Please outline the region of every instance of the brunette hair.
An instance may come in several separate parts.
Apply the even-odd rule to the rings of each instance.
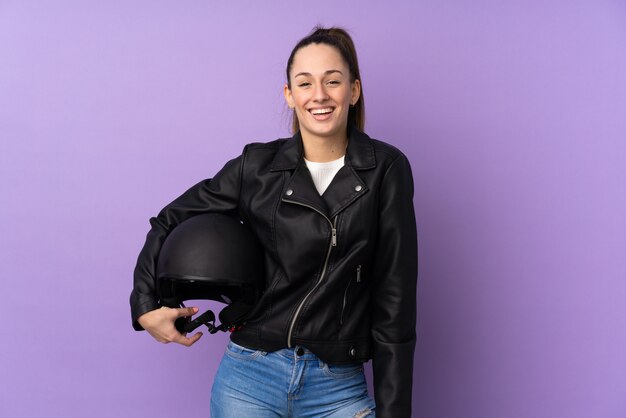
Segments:
[[[352,39],[345,29],[338,27],[323,28],[317,25],[311,33],[299,41],[293,49],[288,60],[286,70],[287,84],[289,89],[291,89],[290,73],[295,55],[298,50],[311,44],[324,44],[332,46],[337,49],[348,66],[350,74],[350,80],[353,84],[357,80],[361,80],[356,50]],[[365,117],[363,86],[361,81],[361,88],[360,97],[354,105],[350,107],[348,117],[348,127],[355,125],[360,131],[364,131]],[[292,132],[296,133],[300,128],[298,119],[294,110],[292,117]]]

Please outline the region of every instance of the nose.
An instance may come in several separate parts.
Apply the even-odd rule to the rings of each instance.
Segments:
[[[323,84],[321,83],[315,88],[314,100],[318,102],[322,102],[328,99],[329,97]]]

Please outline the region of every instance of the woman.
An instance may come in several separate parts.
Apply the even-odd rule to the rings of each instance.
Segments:
[[[243,327],[233,334],[213,384],[211,417],[374,417],[393,418],[410,417],[416,305],[417,250],[412,175],[408,160],[398,149],[363,134],[364,104],[356,52],[350,36],[340,28],[317,28],[295,46],[288,61],[284,96],[293,113],[293,138],[246,145],[242,155],[229,162],[212,180],[197,184],[151,219],[152,228],[137,263],[131,304],[134,328],[147,330],[158,341],[191,345],[201,337],[200,332],[189,338],[175,331],[174,319],[196,313],[196,308],[171,309],[160,307],[155,295],[154,267],[161,243],[170,231],[184,219],[206,211],[236,215],[253,230],[264,246],[266,289]],[[375,403],[368,397],[361,363],[373,358]]]

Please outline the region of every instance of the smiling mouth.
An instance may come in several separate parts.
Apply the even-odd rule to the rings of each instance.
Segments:
[[[328,108],[323,108],[311,109],[310,111],[311,113],[316,115],[319,114],[324,114],[331,113],[334,109],[330,107],[326,107]]]
[[[327,107],[323,108],[319,108],[311,109],[309,111],[316,120],[324,120],[326,119],[333,113],[334,109],[333,107]]]

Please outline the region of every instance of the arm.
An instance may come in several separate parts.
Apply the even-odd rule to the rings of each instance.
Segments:
[[[135,330],[144,330],[143,326],[138,321],[139,317],[149,312],[157,310],[160,306],[156,293],[155,271],[159,252],[164,241],[171,230],[183,221],[195,215],[208,212],[235,213],[238,207],[241,184],[241,173],[246,152],[244,148],[244,154],[228,162],[213,179],[200,182],[192,187],[162,210],[157,217],[150,218],[151,229],[147,235],[146,241],[139,255],[134,272],[134,286],[130,296],[132,324]]]
[[[400,155],[391,164],[382,183],[380,203],[379,226],[374,274],[375,281],[372,296],[372,325],[374,388],[377,408],[376,415],[381,418],[410,418],[411,413],[413,358],[415,348],[417,257],[417,237],[413,201],[413,182],[411,169],[408,161],[404,155]]]

